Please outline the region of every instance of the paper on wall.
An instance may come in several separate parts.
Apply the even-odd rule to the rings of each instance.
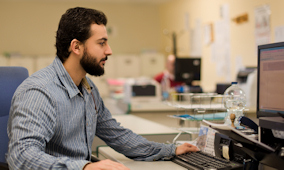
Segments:
[[[255,38],[256,46],[264,44],[266,44],[270,43],[270,15],[271,11],[270,10],[270,6],[268,5],[264,5],[255,8]]]
[[[284,40],[284,26],[278,26],[277,28],[276,26],[274,31],[275,37],[274,35],[275,38],[275,42],[283,42]]]

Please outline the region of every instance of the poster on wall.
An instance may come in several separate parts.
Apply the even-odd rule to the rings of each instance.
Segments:
[[[203,30],[203,44],[206,45],[210,45],[213,41],[214,40],[213,33],[213,24],[212,23],[204,25]]]
[[[270,15],[271,11],[270,10],[270,6],[268,5],[264,5],[255,8],[255,38],[256,46],[264,44],[266,44],[270,43]]]
[[[284,26],[277,26],[279,27],[275,27],[274,32],[275,41],[273,42],[284,42]]]
[[[190,38],[190,56],[197,57],[202,56],[202,41],[201,43],[202,39],[201,36],[202,34],[201,29],[202,31],[201,26],[201,21],[200,19],[196,19],[195,24],[195,28],[191,30],[190,35],[191,35]]]
[[[232,68],[231,61],[231,56],[230,35],[230,28],[229,9],[229,5],[227,4],[223,4],[220,9],[221,9],[221,13],[222,19],[218,21],[215,22],[213,27],[214,41],[211,46],[211,60],[216,63],[216,71],[218,76],[223,76],[227,82],[228,82],[232,81],[231,72]]]

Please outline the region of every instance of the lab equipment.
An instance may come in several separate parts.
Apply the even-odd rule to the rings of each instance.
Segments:
[[[256,102],[257,84],[257,68],[255,67],[247,67],[243,69],[241,69],[238,73],[237,78],[238,86],[245,92],[246,96],[246,107],[248,108],[255,109],[256,107]]]
[[[167,74],[165,74],[164,73],[163,78],[161,82],[162,96],[162,100],[167,100],[169,98],[170,88],[170,83],[169,78]]]
[[[284,165],[284,158],[283,139],[278,139],[272,136],[271,133],[271,128],[275,128],[278,129],[283,130],[283,120],[280,120],[276,117],[263,117],[259,119],[260,133],[264,136],[260,138],[266,139],[266,143],[262,141],[259,141],[249,135],[247,135],[239,130],[227,125],[214,123],[203,120],[203,122],[207,124],[212,128],[225,135],[236,142],[239,147],[252,159],[258,162],[263,166],[264,165],[274,168],[279,169],[283,169]],[[266,129],[268,130],[264,131]]]
[[[155,81],[151,79],[145,78],[139,78],[135,79],[131,78],[133,79],[127,79],[124,84],[124,102],[130,104],[133,102],[154,102],[161,101],[161,94],[160,85]]]
[[[246,105],[246,96],[243,90],[238,86],[237,82],[232,82],[231,86],[229,88],[228,87],[224,93],[224,105],[227,110],[228,113],[225,119],[225,124],[230,126],[232,125],[239,128],[240,124],[238,120],[239,117],[243,116],[243,111]]]

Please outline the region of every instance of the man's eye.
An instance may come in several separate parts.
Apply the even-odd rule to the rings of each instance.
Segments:
[[[101,42],[100,45],[103,45],[101,46],[105,45],[105,42]]]

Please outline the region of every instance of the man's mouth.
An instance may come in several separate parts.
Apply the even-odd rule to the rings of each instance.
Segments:
[[[101,59],[101,63],[104,65],[105,65],[105,61],[109,58],[106,56],[105,58]]]
[[[109,58],[106,56],[105,58],[101,59],[101,61],[105,61]]]

